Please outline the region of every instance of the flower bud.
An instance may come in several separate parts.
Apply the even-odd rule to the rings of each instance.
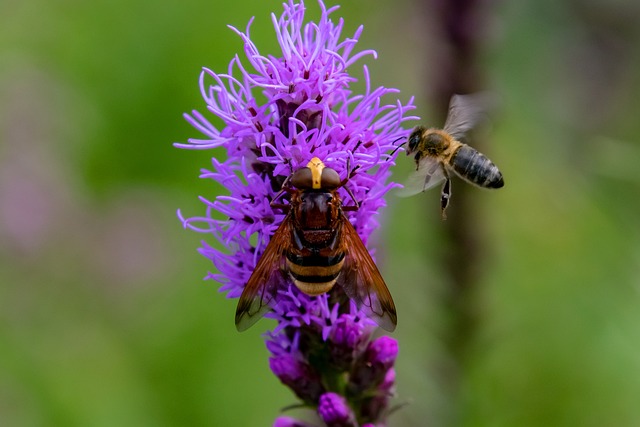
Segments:
[[[356,363],[353,369],[350,377],[349,392],[355,395],[362,393],[366,390],[370,390],[376,387],[383,382],[388,371],[392,368],[398,353],[398,345],[396,340],[387,336],[382,336],[371,342],[364,354]]]
[[[350,368],[358,354],[362,352],[369,338],[370,334],[369,330],[363,322],[356,322],[352,316],[344,315],[338,319],[331,332],[329,338],[332,345],[330,347],[331,360],[336,369],[341,370],[346,370]]]
[[[315,404],[324,390],[319,377],[312,367],[290,355],[282,355],[278,357],[272,357],[268,360],[272,371],[283,383],[293,390],[296,395],[306,403],[311,404]]]
[[[335,393],[330,392],[320,396],[318,407],[318,413],[327,426],[328,427],[357,427],[355,416],[343,397]]]

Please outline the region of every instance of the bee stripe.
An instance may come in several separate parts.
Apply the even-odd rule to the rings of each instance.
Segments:
[[[303,282],[308,284],[312,284],[316,285],[324,283],[331,283],[335,282],[340,273],[340,272],[336,273],[335,275],[331,275],[305,276],[298,275],[290,271],[291,276],[293,277],[296,282]]]
[[[341,272],[343,262],[342,261],[335,265],[330,267],[307,266],[305,267],[296,265],[287,260],[289,268],[289,273],[297,287],[305,293],[309,295],[318,295],[329,291],[334,285]]]
[[[308,295],[313,296],[319,295],[327,292],[332,289],[336,281],[335,279],[330,281],[326,282],[311,283],[297,280],[295,280],[295,285],[303,292]]]
[[[287,265],[291,274],[294,278],[314,282],[318,282],[318,280],[311,280],[312,277],[321,277],[325,280],[330,280],[336,278],[343,266],[343,260],[334,265],[330,266],[303,266],[290,262],[292,261],[287,260]]]
[[[454,169],[459,175],[472,183],[482,187],[493,188],[500,188],[503,184],[502,175],[494,163],[481,153],[469,146],[463,145],[454,155],[452,164]]]
[[[290,252],[287,256],[287,260],[294,264],[298,266],[308,266],[327,267],[336,265],[344,259],[345,254],[341,253],[331,256],[321,256],[317,255],[305,256],[297,255]]]

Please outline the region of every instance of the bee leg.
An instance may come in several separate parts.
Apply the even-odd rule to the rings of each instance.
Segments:
[[[283,193],[287,191],[287,190],[283,188],[276,194],[270,203],[270,206],[273,207],[277,207],[281,204],[275,202],[282,196]]]
[[[350,196],[354,203],[354,206],[342,206],[343,211],[357,211],[359,208],[359,203],[350,189],[346,185],[350,178],[352,178],[360,167],[360,165],[356,166],[354,169],[350,169],[350,157],[347,160],[347,174],[344,180],[342,180],[339,186],[340,187],[344,188],[348,195]]]
[[[345,191],[346,191],[353,201],[354,202],[354,206],[342,206],[343,211],[356,211],[358,210],[360,205],[359,204],[351,190],[346,186],[344,186]]]
[[[446,178],[442,187],[441,194],[441,212],[442,220],[446,220],[446,209],[448,206],[451,195],[451,182],[449,177],[446,173]]]
[[[282,185],[281,189],[274,197],[270,203],[271,208],[279,209],[286,213],[288,212],[289,208],[288,204],[281,203],[277,203],[277,200],[286,192],[291,194],[295,191],[289,184],[293,171],[284,181]]]
[[[429,183],[432,177],[437,171],[438,169],[443,167],[438,163],[434,163],[426,173],[422,191],[424,191],[429,187]],[[445,177],[449,178],[448,177],[447,173],[446,175],[446,170],[443,169],[443,172],[445,172]]]
[[[355,168],[351,169],[351,157],[348,157],[347,160],[346,165],[346,169],[347,173],[345,179],[341,180],[340,187],[344,186],[354,175],[355,177],[356,171],[362,166],[358,164]]]
[[[416,165],[416,171],[419,170],[420,166],[420,161],[422,157],[422,153],[419,151],[415,154],[414,158]]]
[[[277,209],[281,211],[286,214],[287,213],[288,213],[290,209],[290,204],[278,203],[271,202],[270,205],[272,209]]]

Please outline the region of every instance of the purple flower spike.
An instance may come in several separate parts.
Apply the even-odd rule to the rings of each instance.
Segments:
[[[378,389],[385,394],[389,395],[393,393],[394,389],[396,374],[394,368],[390,368],[385,375],[383,382],[379,385]]]
[[[361,414],[365,419],[376,420],[380,418],[380,417],[388,407],[390,401],[394,394],[395,376],[395,370],[392,368],[387,371],[384,379],[381,384],[377,387],[377,391],[372,395],[364,398],[361,404]]]
[[[335,393],[325,393],[320,398],[318,409],[318,414],[328,427],[357,427],[355,416],[343,397]]]
[[[290,417],[277,417],[274,422],[273,427],[314,427],[314,426],[298,420]]]
[[[282,355],[283,356],[270,358],[269,363],[272,371],[282,382],[293,390],[300,399],[307,403],[314,404],[318,401],[320,395],[324,392],[324,388],[321,383],[320,378],[309,365],[296,359],[292,356]]]
[[[396,340],[387,336],[381,336],[369,344],[366,354],[368,361],[372,364],[379,364],[387,368],[393,365],[398,353],[398,345]]]
[[[371,335],[372,328],[364,328],[359,324],[359,320],[353,316],[343,315],[336,322],[331,331],[330,339],[333,344],[330,348],[331,357],[334,365],[339,368],[347,370],[351,367],[357,355],[361,353],[366,347]]]
[[[362,361],[353,369],[350,379],[350,393],[359,394],[362,390],[366,390],[379,385],[384,381],[388,371],[392,368],[398,353],[398,345],[396,340],[387,336],[381,336],[370,343],[367,349],[362,356]]]
[[[200,89],[208,112],[218,118],[221,126],[214,126],[204,114],[194,111],[184,117],[204,136],[175,146],[193,149],[224,148],[226,159],[211,159],[211,170],[202,170],[201,177],[219,182],[227,191],[213,200],[200,197],[207,211],[202,215],[190,218],[179,216],[185,228],[211,235],[219,244],[214,247],[204,243],[199,252],[210,260],[216,269],[206,277],[221,283],[220,290],[230,298],[238,298],[275,232],[285,218],[285,212],[272,204],[288,176],[316,157],[348,183],[337,190],[343,204],[345,215],[365,244],[372,231],[378,228],[377,214],[386,204],[383,196],[397,184],[389,182],[390,170],[399,151],[397,143],[409,135],[404,123],[417,118],[406,114],[414,108],[412,98],[405,104],[388,96],[397,94],[398,90],[372,86],[367,66],[363,66],[364,93],[353,93],[349,85],[358,80],[350,74],[358,60],[365,56],[376,58],[375,50],[355,50],[363,27],[359,27],[353,35],[342,37],[343,21],[329,18],[338,8],[328,8],[319,0],[320,16],[318,22],[305,22],[305,4],[288,0],[280,17],[271,15],[280,51],[272,55],[259,52],[249,33],[251,21],[244,31],[231,27],[244,44],[243,55],[232,58],[226,73],[218,73],[205,68],[200,77]],[[285,273],[272,294],[266,295],[271,310],[265,315],[278,321],[275,329],[266,334],[271,369],[305,404],[317,407],[322,404],[326,415],[338,407],[338,398],[352,412],[355,425],[369,422],[381,425],[386,415],[386,400],[373,412],[370,407],[370,396],[390,396],[394,382],[381,389],[385,374],[392,371],[398,344],[378,340],[370,342],[375,323],[352,301],[348,300],[339,285],[323,295],[311,296],[301,293]],[[275,422],[287,424],[290,418],[280,418]]]

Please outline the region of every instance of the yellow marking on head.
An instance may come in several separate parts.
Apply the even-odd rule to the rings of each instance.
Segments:
[[[321,189],[321,179],[322,171],[325,167],[324,163],[317,157],[313,157],[306,166],[311,170],[312,176],[312,189]]]

